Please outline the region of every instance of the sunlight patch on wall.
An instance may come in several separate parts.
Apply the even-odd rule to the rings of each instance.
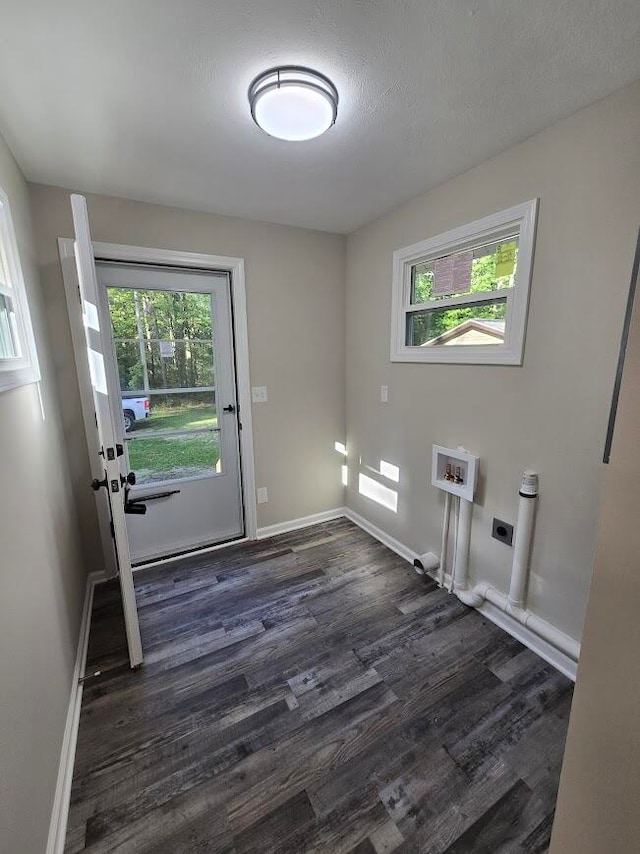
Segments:
[[[347,485],[348,487],[348,466],[346,465],[342,465],[341,468],[341,477],[342,485],[346,487]]]
[[[44,401],[42,393],[42,386],[41,382],[37,382],[37,391],[39,404],[39,408],[42,421],[45,422],[46,420]]]
[[[397,512],[398,495],[396,491],[389,488],[379,483],[366,475],[361,473],[359,476],[359,493],[395,513]]]
[[[99,317],[97,309],[95,305],[85,300],[84,305],[83,320],[85,326],[96,331],[100,331]]]
[[[106,395],[108,394],[104,360],[102,354],[96,351],[91,348],[87,348],[91,380],[94,388],[97,392]]]
[[[400,479],[400,471],[399,467],[384,460],[380,460],[380,474],[390,480],[398,483]]]
[[[337,441],[334,444],[334,449],[339,453],[344,456],[348,455],[347,454],[347,450],[345,444]]]

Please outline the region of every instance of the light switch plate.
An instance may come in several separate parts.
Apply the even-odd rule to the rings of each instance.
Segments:
[[[268,491],[266,487],[257,488],[257,503],[260,504],[268,503]]]
[[[267,386],[257,386],[252,388],[252,402],[256,403],[267,402],[268,398],[267,393]]]
[[[383,402],[388,402],[388,386],[386,385],[381,385],[380,390],[380,401]]]

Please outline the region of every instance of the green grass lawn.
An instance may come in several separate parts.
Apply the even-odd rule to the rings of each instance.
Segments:
[[[150,431],[188,429],[194,429],[218,426],[214,407],[210,405],[200,405],[198,406],[185,406],[178,408],[152,407],[150,417],[136,422],[133,430],[130,435],[135,436],[139,435],[144,431]]]
[[[145,433],[154,431],[207,428],[217,428],[217,418],[211,405],[176,408],[153,407],[151,416],[143,421],[137,421],[133,430],[127,435],[130,469],[136,473],[139,485],[210,473],[214,470],[220,457],[219,436],[214,432],[191,435],[143,438]]]

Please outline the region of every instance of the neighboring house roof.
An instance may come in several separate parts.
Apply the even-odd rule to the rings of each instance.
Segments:
[[[471,318],[420,346],[465,345],[500,344],[504,341],[505,321],[490,320]]]

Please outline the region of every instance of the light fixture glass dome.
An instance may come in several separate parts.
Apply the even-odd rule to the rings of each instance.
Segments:
[[[257,125],[270,135],[287,141],[302,141],[312,139],[327,131],[337,118],[338,93],[333,83],[323,75],[310,69],[293,66],[283,66],[263,73],[252,82],[248,94],[252,115]]]

